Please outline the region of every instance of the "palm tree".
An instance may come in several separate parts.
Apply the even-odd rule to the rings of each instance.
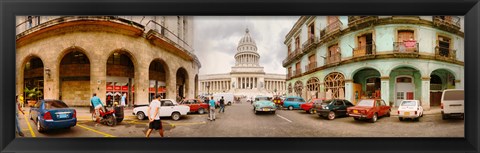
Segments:
[[[43,93],[35,87],[31,89],[29,89],[26,87],[25,86],[25,91],[24,91],[26,95],[26,96],[30,98],[28,101],[28,105],[31,106],[35,104],[38,100],[39,98],[43,96]]]

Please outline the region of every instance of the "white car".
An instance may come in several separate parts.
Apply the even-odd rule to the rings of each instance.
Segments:
[[[178,120],[182,117],[181,116],[185,115],[189,112],[190,108],[189,106],[181,105],[178,104],[175,100],[169,99],[162,99],[161,102],[160,113],[160,117],[170,117],[174,120]],[[133,110],[133,115],[137,116],[138,119],[141,120],[148,118],[148,112],[147,114],[148,105],[142,105],[135,107]]]
[[[422,118],[423,114],[423,108],[418,100],[403,100],[400,104],[400,105],[397,112],[399,117],[399,120],[402,121],[407,118],[414,119],[412,120],[418,121],[421,116]]]
[[[464,90],[462,89],[448,89],[443,91],[441,101],[441,107],[442,119],[444,120],[450,117],[459,117],[460,119],[464,119]]]

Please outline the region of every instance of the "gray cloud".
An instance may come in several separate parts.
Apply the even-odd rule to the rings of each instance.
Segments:
[[[202,64],[202,68],[200,70],[200,74],[205,74],[226,73],[230,72],[231,68],[235,63],[234,57],[239,40],[245,35],[245,28],[249,28],[251,36],[255,39],[258,48],[258,52],[261,56],[260,61],[260,65],[264,67],[266,73],[274,73],[285,74],[285,69],[282,65],[282,61],[286,56],[286,47],[283,43],[286,34],[287,34],[299,17],[295,16],[275,17],[250,16],[246,17],[242,16],[196,16],[194,19],[194,45],[195,53]]]

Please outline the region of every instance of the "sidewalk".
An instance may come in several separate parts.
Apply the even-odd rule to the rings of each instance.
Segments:
[[[430,107],[430,110],[426,111],[428,110],[424,110],[424,115],[430,115],[437,114],[441,114],[441,110],[440,106],[434,106]],[[397,109],[398,111],[398,107],[393,107],[391,110],[391,116],[398,116]]]

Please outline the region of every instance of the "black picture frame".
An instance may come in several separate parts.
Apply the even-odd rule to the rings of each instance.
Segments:
[[[1,0],[0,5],[1,45],[0,56],[0,129],[0,151],[5,152],[479,152],[479,95],[479,46],[480,42],[479,23],[480,5],[478,0],[347,0],[324,0],[320,1],[308,0],[231,0],[227,1],[219,0],[178,0],[174,1],[168,0],[155,1],[151,0],[106,0],[102,1],[92,0],[14,0]],[[159,139],[125,138],[53,138],[15,139],[14,125],[15,75],[15,19],[16,15],[465,15],[465,94],[466,98],[465,109],[465,138],[320,138],[175,138]]]

